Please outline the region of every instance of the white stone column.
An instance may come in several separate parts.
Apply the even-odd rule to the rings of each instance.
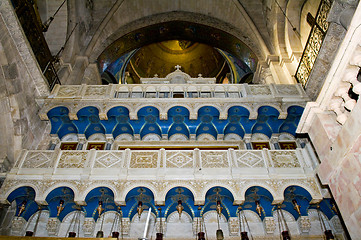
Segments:
[[[130,229],[130,218],[122,218],[122,222],[123,228],[121,231],[122,231],[123,235],[129,235]]]

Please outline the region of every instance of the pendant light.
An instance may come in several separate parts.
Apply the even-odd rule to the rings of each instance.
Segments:
[[[326,240],[328,240],[335,239],[333,235],[332,230],[326,228],[326,225],[321,213],[320,207],[321,206],[317,205],[317,211],[321,227],[321,229],[324,234],[326,238]]]
[[[278,205],[277,208],[277,214],[279,229],[279,231],[283,240],[290,240],[291,238],[290,236],[288,227],[281,208],[281,205]]]

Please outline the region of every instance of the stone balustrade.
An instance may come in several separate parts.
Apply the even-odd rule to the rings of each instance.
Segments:
[[[1,191],[0,200],[4,202],[10,192],[20,186],[30,184],[36,191],[36,202],[44,204],[47,193],[58,186],[69,186],[75,192],[75,201],[83,204],[87,192],[97,186],[107,186],[115,192],[115,201],[120,204],[124,203],[127,191],[138,185],[147,187],[155,193],[155,202],[163,203],[168,190],[175,186],[185,186],[193,192],[197,203],[202,203],[208,187],[217,186],[227,187],[235,196],[235,203],[243,203],[245,191],[251,186],[261,186],[269,190],[274,197],[274,203],[283,202],[283,192],[288,186],[295,185],[301,186],[311,193],[314,202],[320,201],[322,197],[319,187],[315,181],[311,158],[306,149],[286,150],[235,150],[231,148],[227,150],[201,150],[197,149],[191,150],[132,150],[128,149],[124,150],[99,151],[94,149],[82,151],[48,150],[23,150],[15,165],[7,176]],[[33,180],[37,180],[35,186]]]
[[[186,107],[190,112],[190,119],[197,119],[197,108],[207,105],[216,107],[220,112],[220,118],[226,120],[229,108],[236,105],[241,105],[249,109],[251,119],[257,118],[257,109],[266,104],[275,107],[280,113],[280,118],[285,118],[287,115],[287,108],[292,105],[305,106],[309,99],[300,84],[292,85],[275,85],[277,84],[265,85],[231,84],[175,84],[164,85],[158,84],[143,84],[113,85],[111,84],[106,86],[92,85],[57,85],[52,92],[50,96],[44,99],[38,99],[38,102],[43,103],[42,108],[39,113],[41,120],[48,120],[47,112],[53,108],[59,106],[63,106],[69,108],[69,116],[71,119],[76,118],[77,111],[86,106],[96,106],[99,110],[99,116],[102,121],[107,119],[107,111],[113,107],[119,106],[123,106],[129,109],[131,119],[137,119],[137,111],[144,106],[153,106],[159,109],[161,117],[167,119],[167,110],[176,105],[180,105]],[[146,99],[146,101],[139,101],[140,98]],[[193,98],[190,102],[188,98]]]
[[[299,98],[307,100],[307,96],[300,84],[281,84],[259,85],[237,84],[169,84],[165,85],[157,84],[120,84],[116,85],[112,84],[106,86],[94,85],[84,85],[57,85],[52,92],[48,99],[64,99],[68,98],[75,99],[95,99],[130,98],[167,98],[169,102],[169,98],[180,98],[182,93],[184,98],[250,98],[254,101],[253,97],[286,98]]]

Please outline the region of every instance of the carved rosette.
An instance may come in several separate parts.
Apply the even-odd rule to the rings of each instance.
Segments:
[[[27,221],[22,217],[15,217],[12,221],[11,231],[11,235],[22,235],[24,228],[27,224]]]
[[[266,233],[269,234],[273,234],[276,228],[276,225],[273,217],[265,217],[263,221],[265,228]]]
[[[50,237],[51,236],[56,236],[58,233],[61,221],[57,218],[49,218],[46,226],[47,231]]]
[[[308,216],[300,216],[297,221],[297,222],[302,233],[307,233],[309,232],[311,228],[311,224],[310,220]]]
[[[95,222],[93,218],[91,217],[89,218],[85,218],[84,221],[83,227],[84,235],[87,236],[91,236],[93,234],[95,227]]]
[[[239,222],[237,217],[230,217],[228,222],[229,226],[229,230],[230,236],[238,236],[239,234]]]

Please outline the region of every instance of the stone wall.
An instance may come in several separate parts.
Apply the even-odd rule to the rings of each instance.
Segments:
[[[36,149],[43,136],[44,131],[47,126],[47,122],[42,122],[38,116],[39,106],[34,98],[49,95],[49,91],[44,78],[20,26],[18,22],[13,9],[8,1],[0,1],[0,31],[1,33],[0,40],[0,132],[1,136],[0,141],[0,159],[8,159],[11,164],[13,163],[19,150],[24,148],[31,149]]]

